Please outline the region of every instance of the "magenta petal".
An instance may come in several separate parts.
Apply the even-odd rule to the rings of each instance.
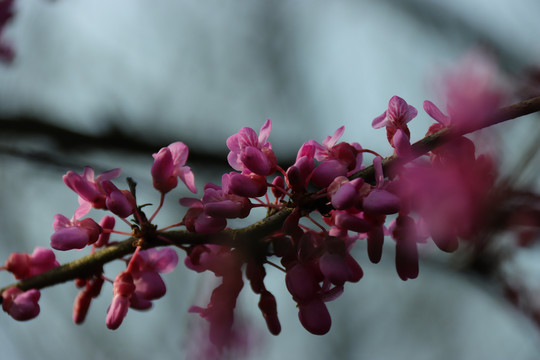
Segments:
[[[364,200],[363,205],[363,209],[367,212],[374,214],[391,214],[396,213],[400,210],[401,206],[401,202],[399,197],[385,190],[375,188],[368,194]]]
[[[115,295],[109,308],[107,313],[106,320],[106,325],[108,329],[115,330],[120,326],[123,320],[127,314],[129,307],[129,298],[121,296]]]
[[[354,205],[355,201],[356,189],[351,183],[345,183],[332,195],[331,202],[335,209],[341,210],[349,208]]]
[[[319,267],[323,275],[333,284],[337,285],[341,285],[348,280],[349,276],[349,268],[346,262],[345,257],[335,254],[324,253],[319,260]]]
[[[369,231],[371,227],[371,223],[370,223],[364,219],[355,216],[350,214],[343,211],[338,211],[335,216],[335,222],[336,226],[342,229],[349,230],[357,232],[362,233]]]
[[[219,232],[225,228],[227,224],[226,218],[218,218],[209,216],[203,213],[199,215],[195,221],[195,232],[205,234],[214,234]]]
[[[281,326],[277,314],[277,306],[275,298],[271,293],[267,291],[263,291],[261,294],[259,303],[258,305],[260,309],[267,324],[267,326],[271,334],[278,335],[281,331]]]
[[[151,300],[160,298],[165,295],[166,291],[166,286],[160,275],[156,272],[152,271],[144,271],[136,277],[135,276],[133,280],[136,288],[135,292],[144,299]]]
[[[382,227],[377,226],[371,229],[367,234],[367,242],[368,256],[371,262],[377,264],[380,260],[382,255],[384,240],[384,231]]]
[[[332,148],[337,142],[342,135],[343,135],[345,128],[346,127],[342,126],[341,127],[337,129],[333,135],[331,137],[329,136],[324,140],[323,141],[323,145],[328,148]]]
[[[263,176],[267,176],[271,170],[271,165],[266,156],[261,150],[252,146],[248,146],[243,152],[241,156],[241,160],[246,167],[251,171],[256,174]]]
[[[175,167],[178,169],[184,166],[186,162],[188,157],[189,151],[188,147],[183,143],[181,142],[174,142],[168,146],[169,151],[170,150]]]
[[[372,126],[375,130],[376,129],[391,125],[390,124],[390,122],[387,118],[387,111],[384,112],[384,113],[377,117],[372,121]]]
[[[204,212],[208,215],[212,217],[223,218],[228,218],[230,219],[242,217],[245,208],[244,204],[236,201],[228,200],[223,200],[221,201],[208,203],[204,205]]]
[[[244,197],[256,197],[265,196],[267,188],[266,180],[263,176],[255,175],[250,176],[244,174],[232,173],[230,177],[229,191],[236,195]]]
[[[423,107],[427,114],[439,123],[444,126],[449,126],[450,124],[450,118],[442,113],[439,108],[430,101],[425,100],[423,104]]]
[[[337,160],[329,160],[324,162],[317,166],[313,172],[312,179],[313,184],[321,188],[325,188],[329,186],[336,177],[341,176],[346,176],[348,170],[346,165],[341,162]]]
[[[268,118],[261,128],[259,134],[258,138],[258,142],[262,145],[267,145],[265,144],[270,134],[272,126],[271,120],[269,119]]]
[[[2,294],[3,301],[2,306],[4,311],[5,311],[16,320],[21,321],[25,321],[34,318],[39,314],[40,310],[38,302],[40,298],[40,292],[34,288],[24,292],[17,288],[10,288]]]
[[[392,138],[392,142],[398,156],[404,159],[408,159],[412,154],[412,149],[409,138],[401,129],[398,129]]]
[[[285,279],[287,288],[293,297],[298,301],[307,300],[311,298],[316,294],[320,287],[313,274],[308,271],[303,265],[297,264],[287,271]]]
[[[195,178],[193,172],[192,172],[190,167],[186,166],[185,166],[179,171],[178,175],[187,187],[192,193],[197,193],[197,189],[195,183]]]
[[[153,249],[154,251],[150,253],[150,256],[149,256],[151,263],[153,269],[161,273],[168,273],[174,270],[178,263],[178,256],[176,252],[172,249],[168,248],[164,248],[160,249]],[[144,251],[147,253],[151,249]]]
[[[299,319],[304,328],[313,334],[318,335],[323,335],[327,333],[330,329],[331,325],[331,318],[327,308],[323,301],[319,299],[314,299],[304,304],[299,304]]]
[[[177,181],[176,176],[173,175],[174,169],[173,158],[171,152],[168,148],[162,148],[158,153],[153,155],[155,160],[151,169],[151,173],[153,180],[153,184],[154,188],[163,193],[167,193],[168,192],[177,186]]]
[[[120,190],[115,190],[108,195],[106,199],[106,205],[109,210],[113,213],[123,218],[127,217],[133,213],[134,209],[133,205]]]
[[[57,250],[65,251],[66,250],[77,249],[81,249],[85,247],[89,241],[89,237],[88,233],[79,227],[74,226],[72,227],[64,228],[57,231],[51,236],[51,247]]]

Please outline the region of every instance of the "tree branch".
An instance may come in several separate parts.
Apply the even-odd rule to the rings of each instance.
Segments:
[[[146,239],[142,242],[142,248],[148,248],[171,245],[180,246],[203,244],[219,244],[239,248],[249,249],[259,240],[281,228],[285,220],[291,213],[293,209],[290,207],[286,207],[246,228],[226,230],[214,235],[197,234],[186,231],[178,231],[156,232],[156,238]],[[23,280],[0,289],[0,293],[11,287],[15,286],[25,291],[31,289],[40,289],[74,279],[87,277],[101,272],[104,264],[120,258],[133,252],[140,240],[134,237],[128,239],[34,277]],[[487,125],[488,126],[540,111],[540,96],[532,99],[499,109]],[[446,128],[432,135],[428,136],[412,145],[415,157],[420,156],[461,134],[456,133],[452,128]],[[369,182],[374,182],[374,170],[372,165],[351,176],[355,178],[360,177]],[[392,156],[385,159],[383,163],[385,167],[392,166],[399,158]],[[479,129],[470,129],[471,132]]]

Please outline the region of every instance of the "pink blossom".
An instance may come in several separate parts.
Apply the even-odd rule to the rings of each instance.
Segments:
[[[276,170],[277,162],[273,151],[271,145],[267,140],[271,130],[271,121],[268,119],[262,127],[258,136],[254,130],[248,127],[242,128],[238,133],[231,136],[227,139],[227,145],[230,150],[228,157],[228,161],[232,168],[239,171],[257,174],[263,176],[271,175]]]
[[[497,77],[497,68],[493,60],[479,52],[474,52],[466,56],[457,67],[445,73],[441,80],[443,95],[446,102],[447,116],[441,110],[430,101],[425,101],[423,105],[425,111],[443,127],[451,125],[461,131],[465,132],[482,127],[507,96]]]
[[[390,227],[391,234],[396,242],[396,250],[395,261],[397,273],[402,280],[413,279],[417,277],[419,272],[417,243],[421,240],[414,221],[410,216],[399,215],[392,223]]]
[[[167,193],[176,187],[178,182],[177,178],[180,178],[186,185],[191,192],[196,193],[197,191],[195,183],[194,175],[190,167],[185,166],[189,151],[187,146],[181,142],[174,142],[167,147],[160,149],[159,153],[153,154],[154,160],[155,158],[151,171],[153,179],[153,184],[155,188],[163,193]]]
[[[241,173],[241,174],[232,172],[234,173],[229,173],[229,192],[236,195],[243,197],[260,197],[265,195],[267,191],[267,185],[266,178],[262,176],[253,173],[249,174]]]
[[[389,102],[388,109],[381,115],[375,118],[372,123],[372,127],[376,129],[386,127],[388,140],[391,146],[404,155],[404,153],[409,153],[410,141],[410,132],[408,128],[407,123],[417,116],[417,111],[415,107],[408,105],[406,101],[397,96],[393,96]]]
[[[115,330],[120,326],[128,311],[130,303],[130,298],[133,294],[135,290],[135,286],[133,282],[133,278],[129,272],[125,271],[117,275],[113,284],[113,300],[107,312],[106,323],[108,329]]]
[[[222,277],[222,282],[212,293],[210,301],[207,307],[192,306],[188,312],[198,313],[210,323],[210,341],[219,348],[222,348],[230,343],[232,339],[232,327],[234,319],[234,309],[236,305],[236,299],[243,286],[242,274],[240,269],[242,264],[239,258],[228,247],[216,245],[200,245],[191,249],[188,256],[185,261],[187,267],[198,272],[209,270]]]
[[[4,0],[0,2],[0,60],[6,63],[9,63],[13,61],[15,55],[13,50],[11,46],[7,43],[3,37],[3,33],[6,25],[12,18],[14,14],[13,3],[14,5],[14,0]]]
[[[95,247],[102,247],[107,245],[109,241],[110,235],[110,231],[113,230],[116,221],[114,217],[110,216],[104,216],[100,222],[99,224],[103,230],[99,236],[97,241],[94,244]]]
[[[352,207],[361,208],[363,198],[368,194],[370,186],[364,183],[363,179],[359,178],[349,181],[347,177],[340,176],[335,178],[328,188],[328,196],[329,196],[333,207],[338,210],[344,210]]]
[[[248,198],[236,195],[229,192],[229,188],[231,175],[225,173],[222,177],[222,187],[211,184],[205,185],[204,194],[202,200],[204,213],[212,217],[231,218],[244,218],[248,216],[251,210],[252,205]]]
[[[214,234],[219,232],[225,228],[227,224],[227,219],[220,217],[213,217],[206,214],[203,209],[203,204],[201,200],[193,198],[180,198],[180,205],[190,207],[184,216],[183,221],[188,231],[204,234]]]
[[[82,285],[85,288],[79,292],[75,299],[73,309],[73,319],[74,323],[79,324],[83,323],[85,319],[91,303],[91,300],[99,295],[101,291],[102,286],[104,282],[104,278],[100,275],[101,276],[96,276],[89,279],[82,280]]]
[[[40,298],[40,292],[34,288],[23,292],[20,288],[13,287],[6,290],[2,293],[2,306],[3,310],[16,320],[21,321],[25,321],[34,318],[39,314],[40,310],[38,302]]]
[[[55,256],[52,250],[40,247],[36,247],[31,255],[24,253],[12,253],[8,258],[4,266],[9,272],[13,273],[16,279],[24,279],[35,276],[59,266],[58,260],[56,262]]]
[[[121,170],[119,168],[111,170],[101,174],[94,180],[94,170],[90,167],[85,167],[81,176],[73,171],[68,171],[63,177],[64,183],[71,189],[79,195],[79,207],[75,213],[75,218],[80,218],[87,214],[91,208],[102,209],[107,209],[106,203],[107,195],[102,186],[102,182],[119,177]]]
[[[299,304],[299,320],[306,330],[315,335],[324,335],[331,329],[331,318],[325,303],[321,299],[313,298],[310,301]]]
[[[302,156],[296,159],[295,164],[288,168],[286,172],[286,177],[287,183],[293,190],[298,192],[305,190],[307,186],[312,173],[315,167],[315,164],[313,156]]]
[[[399,197],[386,189],[386,183],[384,179],[382,164],[382,158],[378,156],[373,159],[373,164],[376,176],[377,186],[369,192],[363,201],[363,208],[365,212],[375,215],[380,215],[382,214],[386,215],[396,213],[401,209],[401,201]]]
[[[53,223],[53,227],[55,231],[51,237],[51,247],[57,250],[62,250],[81,249],[90,244],[96,242],[102,230],[100,226],[92,219],[89,218],[81,220],[74,219],[70,220],[61,214],[57,214]]]
[[[178,257],[175,251],[169,248],[158,249],[153,248],[140,251],[132,261],[131,268],[131,273],[135,287],[134,296],[138,297],[140,301],[157,299],[166,294],[166,286],[159,273],[167,273],[173,271],[178,262]]]
[[[126,190],[121,190],[116,187],[111,181],[106,180],[102,182],[102,186],[106,195],[106,206],[108,210],[122,218],[125,218],[131,215],[135,211],[136,207],[136,202],[133,196],[130,191]]]

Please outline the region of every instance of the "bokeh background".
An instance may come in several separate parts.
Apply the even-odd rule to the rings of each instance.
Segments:
[[[227,171],[225,139],[245,125],[258,130],[268,117],[274,122],[270,139],[281,163],[292,164],[298,148],[307,139],[321,140],[343,124],[347,128],[343,139],[389,155],[385,131],[371,129],[371,120],[382,113],[393,95],[399,95],[420,111],[411,125],[413,141],[421,138],[432,121],[421,109],[423,99],[437,100],[433,85],[442,72],[472,50],[483,49],[493,55],[510,87],[517,90],[525,83],[527,71],[540,63],[540,2],[533,0],[455,0],[399,0],[273,1],[15,0],[16,16],[2,34],[17,52],[14,62],[0,67],[0,263],[13,251],[30,252],[36,246],[48,246],[54,213],[70,216],[77,206],[76,196],[60,180],[69,169],[79,172],[88,164],[100,171],[118,167],[137,181],[140,202],[157,203],[160,195],[150,186],[151,153],[180,139],[191,148],[190,164],[196,173],[199,190],[207,181],[220,182],[220,172]],[[320,337],[309,334],[299,325],[296,307],[284,285],[283,274],[268,268],[267,288],[276,295],[283,332],[276,337],[269,335],[247,283],[239,301],[236,318],[248,331],[252,350],[244,357],[262,359],[535,359],[540,358],[540,331],[528,317],[507,302],[495,283],[456,269],[454,257],[432,253],[429,244],[424,247],[419,279],[403,282],[396,275],[390,241],[379,265],[369,265],[362,242],[354,250],[366,274],[360,283],[347,286],[342,297],[328,304],[334,321],[330,334]],[[165,275],[169,293],[148,312],[131,311],[118,331],[106,330],[104,318],[113,293],[109,283],[93,303],[86,323],[76,326],[71,321],[72,302],[78,291],[72,283],[42,290],[40,317],[24,324],[0,314],[0,350],[2,359],[56,359],[66,356],[76,359],[183,359],[200,346],[200,319],[186,310],[193,304],[205,306],[216,281],[212,275],[195,274],[180,265],[175,272]],[[497,145],[504,173],[519,172],[519,181],[534,184],[539,172],[534,150],[527,167],[514,167],[538,141],[538,116],[529,116],[513,123],[500,125],[491,139]],[[530,286],[539,288],[540,258],[533,248],[508,265],[518,277],[530,279]],[[176,199],[189,194],[183,188],[168,195],[168,204],[157,219],[163,226],[177,221],[184,214]],[[56,254],[62,263],[86,253],[82,251]],[[106,266],[110,278],[122,269],[120,263]],[[2,286],[12,281],[9,274],[1,273]]]

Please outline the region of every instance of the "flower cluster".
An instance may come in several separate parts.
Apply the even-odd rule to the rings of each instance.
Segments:
[[[126,268],[111,279],[103,273],[102,263],[94,264],[93,271],[81,273],[74,283],[81,289],[75,300],[72,319],[78,324],[84,321],[92,300],[100,294],[105,284],[112,283],[112,301],[105,320],[108,329],[118,329],[130,309],[143,310],[151,307],[153,301],[165,295],[166,287],[161,275],[174,269],[179,261],[176,252],[169,248],[157,249],[157,246],[174,245],[186,252],[185,267],[197,272],[209,271],[221,279],[206,306],[192,306],[188,312],[196,313],[209,322],[211,343],[221,350],[234,340],[234,310],[245,280],[259,297],[259,308],[270,332],[275,335],[282,332],[275,297],[265,283],[267,265],[283,271],[286,286],[298,309],[298,319],[307,331],[319,335],[327,333],[331,326],[331,316],[326,304],[343,294],[346,284],[360,281],[364,274],[352,251],[356,242],[366,241],[369,261],[377,264],[383,255],[385,237],[394,240],[396,272],[402,280],[415,279],[419,273],[419,245],[431,239],[441,251],[452,252],[458,248],[459,239],[470,239],[482,227],[490,193],[497,175],[495,163],[488,154],[479,155],[473,142],[458,132],[447,143],[424,154],[415,153],[411,144],[411,133],[407,124],[418,115],[418,110],[396,95],[390,99],[386,110],[372,121],[373,129],[385,128],[389,144],[399,161],[384,160],[379,154],[356,143],[340,142],[345,129],[341,127],[321,141],[309,140],[300,147],[293,165],[285,169],[279,165],[269,140],[272,124],[268,119],[258,133],[246,126],[227,139],[228,161],[233,170],[222,175],[220,184],[205,184],[201,197],[181,197],[178,202],[187,209],[177,223],[160,228],[152,222],[162,207],[166,196],[182,181],[190,192],[197,193],[194,174],[186,164],[189,150],[185,144],[176,142],[155,152],[151,172],[153,186],[159,193],[159,204],[151,216],[146,216],[136,199],[134,183],[129,181],[129,189],[120,189],[112,182],[121,175],[118,168],[95,176],[92,168],[86,167],[81,174],[70,171],[63,177],[64,183],[78,195],[79,206],[71,218],[59,214],[55,216],[50,244],[53,249],[62,251],[87,248],[93,253],[118,245],[108,240],[112,234],[131,236],[128,249],[117,257],[126,264]],[[482,126],[500,103],[504,94],[491,86],[485,74],[475,75],[474,69],[467,68],[466,79],[475,78],[474,88],[466,81],[450,81],[446,99],[448,115],[444,115],[432,102],[424,101],[424,110],[438,122],[428,129],[427,137],[448,126],[460,130]],[[3,267],[18,279],[33,277],[58,266],[53,251],[37,248],[32,255],[13,253]],[[39,314],[39,290],[10,287],[2,292],[2,308],[16,320],[27,320]],[[228,220],[247,218],[255,207],[267,208],[268,218],[245,229],[227,229]],[[99,222],[87,216],[92,209],[108,212]],[[130,232],[115,230],[117,222],[128,224]],[[185,231],[171,233],[166,230],[181,226]]]

